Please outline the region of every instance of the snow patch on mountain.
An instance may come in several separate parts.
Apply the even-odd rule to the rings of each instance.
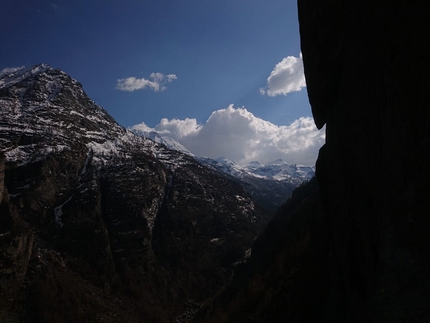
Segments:
[[[137,125],[127,129],[131,130],[134,134],[135,134],[144,138],[148,138],[157,143],[165,145],[167,148],[181,152],[190,156],[195,156],[189,150],[177,141],[170,137],[166,136],[162,136],[157,133],[158,132],[152,131],[147,131],[138,126],[140,126],[141,125]]]

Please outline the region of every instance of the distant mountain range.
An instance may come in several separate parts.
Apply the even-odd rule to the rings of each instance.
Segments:
[[[281,159],[265,164],[258,161],[253,161],[246,165],[242,166],[224,157],[214,159],[206,157],[196,156],[185,147],[173,138],[167,136],[161,135],[154,131],[149,132],[141,130],[137,128],[130,128],[130,130],[141,137],[148,138],[169,148],[191,156],[203,165],[213,170],[221,171],[223,173],[234,178],[242,184],[251,194],[254,200],[262,207],[270,212],[274,211],[291,196],[292,192],[296,187],[312,178],[315,173],[315,166],[307,166],[294,164],[290,165]]]
[[[299,184],[312,178],[315,173],[315,166],[309,166],[294,164],[290,165],[281,159],[276,160],[265,164],[258,161],[253,161],[243,166],[239,165],[225,157],[221,157],[216,159],[200,156],[196,156],[180,143],[176,140],[168,136],[161,135],[155,131],[147,132],[133,127],[129,129],[138,136],[151,139],[155,142],[165,145],[167,148],[178,151],[193,157],[200,162],[208,166],[213,167],[226,173],[234,177],[241,179],[251,176],[264,179],[280,181],[288,181],[294,184]]]
[[[287,181],[293,184],[299,184],[312,178],[315,173],[315,166],[307,166],[294,164],[290,165],[281,159],[265,164],[257,161],[251,162],[244,166],[241,166],[226,158],[222,157],[214,160],[206,157],[197,157],[195,158],[204,164],[212,166],[235,177],[242,179],[251,176],[258,178],[277,181]]]

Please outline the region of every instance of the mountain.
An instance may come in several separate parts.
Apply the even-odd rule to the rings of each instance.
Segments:
[[[148,139],[137,136],[120,126],[99,106],[86,95],[80,83],[60,70],[43,64],[2,75],[0,81],[0,317],[2,321],[17,322],[138,322],[142,321],[165,322],[174,320],[185,322],[206,298],[212,295],[231,277],[234,267],[247,257],[262,221],[248,192],[237,182],[203,166],[190,156]]]

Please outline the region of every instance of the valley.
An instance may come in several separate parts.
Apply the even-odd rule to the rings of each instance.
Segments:
[[[81,84],[62,70],[41,64],[26,68],[17,64],[2,70],[0,80],[0,322],[129,322],[218,323],[307,322],[340,323],[430,322],[430,283],[430,219],[428,210],[430,149],[429,10],[426,2],[382,1],[357,2],[297,0],[301,54],[282,58],[260,89],[252,85],[258,100],[306,89],[317,129],[325,129],[325,137],[313,129],[312,120],[299,118],[293,127],[279,127],[233,105],[213,112],[204,126],[185,116],[163,121],[168,126],[187,123],[193,134],[204,127],[224,130],[229,136],[213,136],[214,132],[206,132],[202,138],[236,139],[242,149],[257,148],[261,158],[268,138],[284,135],[277,143],[289,145],[287,138],[308,138],[290,135],[301,131],[314,139],[301,141],[290,151],[313,157],[315,145],[324,139],[315,167],[289,163],[285,158],[263,163],[248,158],[243,166],[223,157],[216,159],[195,155],[174,139],[157,132],[140,133],[120,126],[104,109],[87,96]],[[205,75],[206,64],[195,65],[196,74],[165,74],[145,71],[117,79],[116,91],[128,92],[147,89],[146,103],[169,87],[176,101],[185,88],[201,95],[203,87],[183,86],[191,79],[205,85],[216,73],[225,93],[245,94],[251,87],[231,89],[242,82],[227,67],[211,58],[212,74]],[[254,62],[253,52],[229,46],[225,53],[239,53],[239,59],[227,62],[239,70],[241,62]],[[175,50],[155,55],[144,41],[145,48],[137,53],[166,62],[177,59]],[[210,30],[222,40],[229,37],[230,31],[209,21]],[[176,11],[192,8],[181,3],[169,17],[176,20]],[[208,46],[218,60],[224,57],[216,46]],[[178,33],[171,38],[160,38],[161,44],[174,44]],[[248,27],[272,26],[271,19],[258,26],[252,18]],[[266,56],[271,46],[265,46],[256,56]],[[219,98],[211,86],[212,99],[202,95],[205,101]],[[183,77],[184,82],[175,89],[172,82]],[[246,78],[253,73],[258,64],[252,63]],[[234,131],[239,124],[244,131],[239,137]],[[184,24],[170,25],[175,32]],[[202,56],[190,56],[198,64]],[[169,102],[168,94],[157,102]],[[164,6],[157,11],[164,18]]]

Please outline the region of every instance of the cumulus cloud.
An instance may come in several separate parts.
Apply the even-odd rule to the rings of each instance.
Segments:
[[[160,91],[164,91],[167,87],[163,84],[169,83],[177,79],[177,76],[174,74],[163,75],[162,73],[151,73],[148,79],[143,78],[139,79],[134,77],[119,79],[117,81],[116,89],[123,91],[131,92],[137,90],[145,89],[147,88],[152,90],[156,92]]]
[[[286,126],[278,126],[255,116],[244,108],[235,108],[231,105],[225,109],[221,109],[213,112],[205,124],[199,125],[195,119],[180,120],[176,119],[169,120],[164,118],[155,128],[149,128],[143,123],[133,127],[147,127],[141,129],[147,131],[156,131],[160,134],[174,138],[196,155],[216,158],[224,156],[242,165],[256,160],[266,163],[281,158],[291,164],[314,165],[318,152],[325,140],[324,130],[317,130],[312,117],[303,117]]]
[[[8,67],[4,68],[0,71],[0,75],[3,75],[15,72],[24,68],[26,66],[21,66],[19,67]]]
[[[286,95],[292,92],[299,91],[306,86],[302,56],[301,52],[299,57],[290,56],[286,57],[280,62],[275,66],[267,80],[267,84],[265,88],[260,88],[260,93],[263,95],[267,94],[269,96],[273,97],[279,95]]]

